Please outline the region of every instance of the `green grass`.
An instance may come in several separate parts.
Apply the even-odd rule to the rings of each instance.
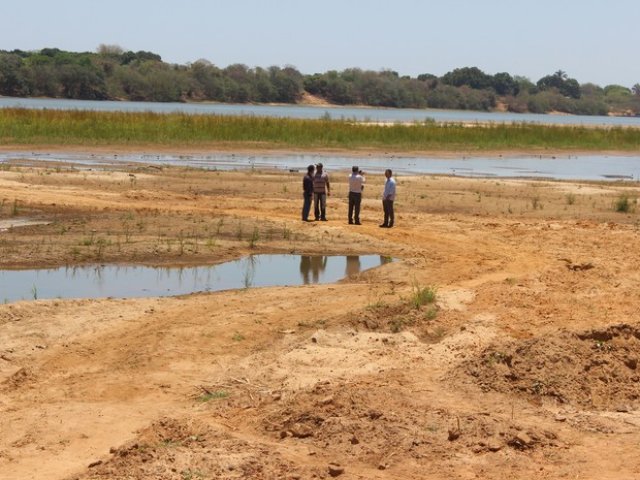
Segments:
[[[245,340],[245,336],[239,333],[240,332],[235,332],[233,336],[232,335],[232,340],[238,342]]]
[[[410,303],[414,308],[419,309],[422,305],[432,304],[436,301],[437,293],[437,289],[431,286],[422,288],[417,284],[413,284],[413,291],[410,299]]]
[[[227,398],[229,395],[229,393],[225,391],[221,390],[220,391],[206,392],[197,398],[197,401],[203,403],[209,402],[210,400]]]
[[[621,195],[614,203],[614,209],[616,212],[625,213],[629,212],[631,209],[631,201],[630,201],[628,196],[626,195]]]
[[[385,126],[364,124],[345,120],[315,120],[256,117],[238,117],[214,115],[193,115],[177,113],[69,111],[18,109],[0,109],[0,145],[77,145],[81,146],[120,145],[220,145],[271,148],[330,149],[334,148],[351,149],[392,148],[396,150],[510,150],[514,149],[595,150],[636,151],[640,148],[640,129],[620,127],[600,128],[577,126],[551,126],[526,123],[475,125],[424,123]]]

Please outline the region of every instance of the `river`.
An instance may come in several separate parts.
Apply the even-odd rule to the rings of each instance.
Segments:
[[[168,113],[177,112],[192,114],[247,115],[287,118],[314,119],[325,117],[336,119],[354,119],[358,121],[383,122],[420,122],[431,119],[440,122],[475,123],[485,123],[489,122],[502,123],[524,122],[531,123],[563,125],[610,126],[629,126],[640,127],[640,117],[623,117],[535,114],[522,114],[503,112],[492,112],[425,109],[406,109],[328,106],[228,104],[208,103],[173,103],[110,101],[94,101],[59,99],[0,97],[0,108],[19,108],[73,110],[119,111]]]
[[[13,161],[26,162],[32,161],[83,169],[97,169],[123,165],[136,166],[152,165],[159,167],[166,165],[218,170],[276,169],[296,173],[306,171],[307,165],[322,162],[327,172],[350,172],[353,164],[370,173],[382,173],[388,167],[399,175],[432,174],[490,178],[536,178],[541,179],[602,181],[623,180],[640,180],[640,155],[603,155],[599,154],[579,155],[568,154],[558,155],[493,155],[468,157],[464,156],[452,157],[373,154],[359,157],[321,154],[260,154],[252,155],[229,153],[191,154],[124,153],[112,154],[65,152],[0,152],[0,164]]]

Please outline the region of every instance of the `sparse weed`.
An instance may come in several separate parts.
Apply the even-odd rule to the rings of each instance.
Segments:
[[[540,198],[538,196],[534,196],[531,200],[532,207],[534,210],[541,209],[542,209],[542,206],[540,202]]]
[[[222,390],[216,391],[209,391],[205,392],[195,400],[199,401],[197,402],[205,403],[211,400],[216,399],[221,399],[229,397],[229,392]]]
[[[438,327],[433,330],[433,331],[430,336],[434,341],[438,342],[442,340],[446,334],[446,330],[442,327]]]
[[[428,321],[430,321],[434,320],[437,316],[438,310],[437,306],[431,306],[424,314],[424,319]]]
[[[614,209],[616,212],[625,213],[629,212],[631,208],[631,203],[627,195],[623,194],[614,202]]]
[[[185,245],[185,240],[182,229],[179,233],[178,236],[179,250],[179,254],[181,257],[184,253]]]
[[[402,331],[405,327],[407,323],[404,318],[394,318],[389,322],[389,326],[392,333],[398,333]]]
[[[389,305],[383,301],[384,300],[379,299],[374,302],[370,303],[366,305],[365,309],[373,311],[383,309]]]
[[[499,363],[505,363],[507,359],[507,355],[503,353],[498,351],[494,351],[485,357],[485,363],[489,365],[493,365]]]
[[[413,283],[413,290],[410,301],[411,305],[418,310],[421,306],[428,304],[433,304],[436,300],[437,294],[437,290],[434,286],[422,287],[417,283]]]
[[[197,480],[205,478],[203,474],[200,471],[187,469],[189,470],[184,470],[180,472],[181,478],[183,480]]]
[[[254,227],[254,228],[253,232],[249,241],[249,246],[251,249],[255,248],[256,244],[260,238],[259,231],[258,227]]]
[[[90,236],[82,240],[82,242],[81,242],[83,246],[90,246],[94,244],[94,242],[95,230],[92,230]]]
[[[238,332],[235,332],[233,336],[232,335],[232,340],[237,342],[245,340],[245,336]]]

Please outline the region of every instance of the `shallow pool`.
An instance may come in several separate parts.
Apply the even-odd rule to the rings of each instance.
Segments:
[[[347,256],[267,255],[253,255],[241,259],[216,265],[179,268],[167,268],[136,266],[121,266],[107,265],[26,270],[0,270],[0,302],[58,298],[95,298],[108,297],[125,298],[181,295],[196,292],[271,286],[292,286],[321,283],[331,283],[389,262],[390,258],[377,255]]]

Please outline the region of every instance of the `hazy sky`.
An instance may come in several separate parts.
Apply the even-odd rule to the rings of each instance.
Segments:
[[[603,86],[614,83],[630,86],[640,82],[639,40],[640,0],[314,0],[179,0],[110,0],[96,3],[85,0],[26,0],[19,2],[5,2],[0,19],[0,50],[38,50],[47,46],[74,51],[95,51],[100,44],[118,45],[127,50],[147,50],[158,54],[167,62],[184,64],[204,58],[221,67],[234,63],[243,63],[249,66],[293,65],[305,74],[355,67],[374,70],[391,69],[405,76],[429,72],[439,76],[457,67],[476,66],[490,74],[504,71],[535,80],[561,69],[581,83],[592,82]]]

